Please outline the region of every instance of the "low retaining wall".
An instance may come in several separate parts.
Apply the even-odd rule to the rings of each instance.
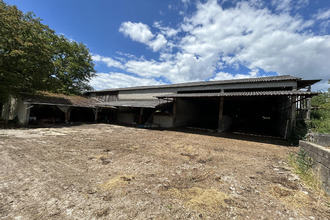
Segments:
[[[313,169],[320,175],[320,179],[322,183],[322,186],[327,194],[330,195],[330,149],[328,149],[324,147],[317,144],[305,141],[300,141],[299,144],[300,148],[302,148],[307,154],[307,155],[313,159]]]
[[[308,133],[307,136],[307,141],[312,142],[325,147],[330,147],[330,134],[313,133]]]

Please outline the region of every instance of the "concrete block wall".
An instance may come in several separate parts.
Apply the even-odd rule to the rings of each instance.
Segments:
[[[300,141],[299,144],[300,148],[304,150],[307,154],[307,155],[313,159],[313,169],[320,175],[320,179],[322,183],[322,186],[327,194],[330,195],[330,149],[324,147],[317,144],[305,141]]]
[[[308,133],[307,136],[307,140],[311,142],[313,142],[319,145],[326,147],[330,147],[330,134],[313,133]]]
[[[173,116],[158,115],[154,115],[153,122],[153,124],[156,124],[160,126],[158,127],[165,128],[172,128],[173,126]]]

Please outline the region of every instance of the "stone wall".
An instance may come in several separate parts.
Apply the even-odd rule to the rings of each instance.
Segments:
[[[307,154],[307,155],[313,159],[313,169],[319,174],[321,182],[322,182],[322,186],[327,194],[330,195],[330,149],[327,148],[314,143],[309,142],[305,141],[300,141],[299,144],[300,148],[302,148]]]

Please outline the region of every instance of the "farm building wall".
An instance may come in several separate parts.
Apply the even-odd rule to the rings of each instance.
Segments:
[[[28,105],[23,103],[22,99],[18,98],[10,98],[8,102],[4,104],[2,110],[1,114],[1,118],[4,120],[15,120],[17,117],[19,125],[20,124],[26,124],[28,121],[29,112]]]
[[[162,128],[170,128],[174,127],[174,120],[173,116],[159,115],[154,115],[153,121],[153,125],[154,124]]]

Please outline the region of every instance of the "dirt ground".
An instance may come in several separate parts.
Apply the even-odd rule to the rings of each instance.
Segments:
[[[0,218],[7,219],[186,219],[330,219],[330,199],[304,186],[288,165],[288,154],[298,148],[286,146],[282,140],[230,134],[200,133],[184,131],[167,131],[142,129],[104,124],[93,124],[68,127],[0,130]]]

